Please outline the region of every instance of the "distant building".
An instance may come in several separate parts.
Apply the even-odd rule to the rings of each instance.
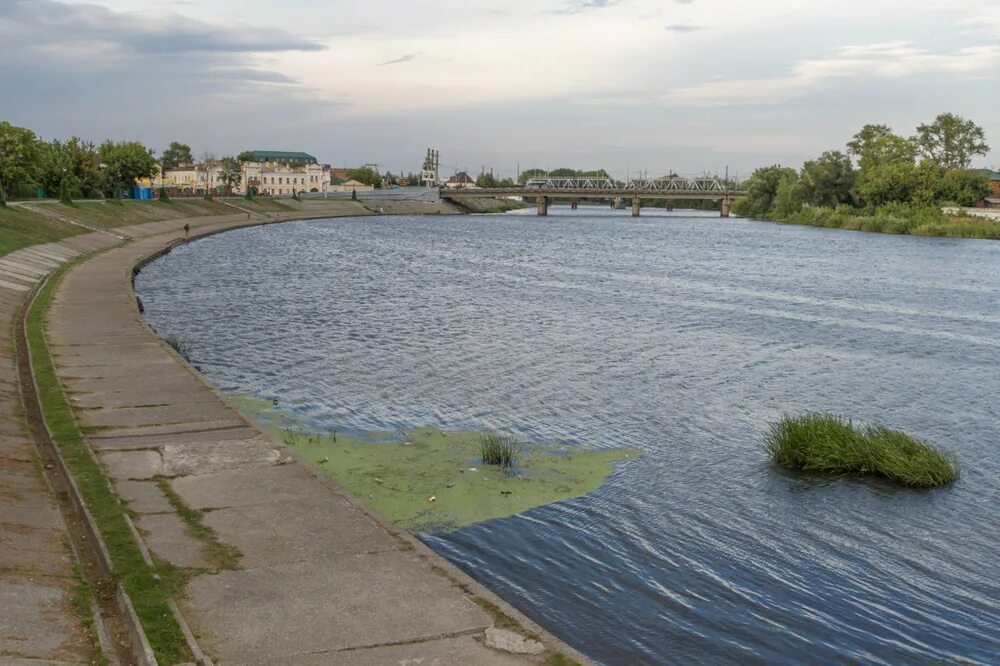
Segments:
[[[982,173],[988,177],[990,190],[986,198],[978,204],[979,207],[994,208],[1000,208],[1000,173],[991,169],[978,169],[977,172]]]
[[[362,183],[356,180],[348,179],[348,180],[330,185],[328,191],[335,192],[345,192],[356,191],[360,192],[365,191],[370,191],[374,190],[374,187],[370,185]]]
[[[300,166],[290,166],[284,163],[271,162],[273,163],[244,163],[240,188],[245,193],[249,187],[254,187],[259,194],[278,196],[304,192],[311,193],[330,191],[330,167],[313,163]]]
[[[267,151],[254,150],[250,151],[254,157],[254,161],[260,163],[272,163],[292,165],[303,165],[318,164],[318,160],[313,156],[307,153],[301,152]]]
[[[449,188],[472,188],[476,187],[475,180],[469,176],[466,172],[458,172],[445,183],[445,186]]]

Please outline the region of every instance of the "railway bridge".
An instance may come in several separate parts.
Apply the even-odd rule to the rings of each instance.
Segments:
[[[729,217],[732,201],[747,194],[739,182],[715,177],[699,177],[695,178],[669,177],[657,179],[632,179],[621,181],[609,178],[541,178],[529,179],[522,187],[492,188],[460,187],[456,188],[441,188],[441,198],[459,200],[465,198],[500,197],[518,196],[528,200],[535,198],[539,215],[545,216],[553,199],[570,200],[574,209],[579,200],[593,199],[610,200],[615,208],[623,209],[627,200],[631,199],[632,216],[640,216],[642,199],[659,199],[668,201],[668,210],[672,209],[672,202],[679,200],[709,200],[719,202],[721,217]]]

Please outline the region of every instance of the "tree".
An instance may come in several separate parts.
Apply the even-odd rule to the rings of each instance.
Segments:
[[[974,155],[985,155],[991,149],[986,142],[984,130],[973,122],[951,113],[941,113],[931,124],[922,124],[917,127],[917,133],[912,140],[918,147],[921,154],[946,169],[968,169]]]
[[[175,168],[183,164],[192,164],[194,161],[190,146],[175,141],[170,143],[168,147],[162,154],[161,161],[163,171]]]
[[[354,169],[349,172],[349,178],[371,186],[376,189],[380,189],[382,185],[382,178],[376,169],[368,166]]]
[[[860,159],[868,150],[872,143],[878,139],[893,136],[893,132],[889,126],[882,124],[867,124],[859,131],[847,145],[848,153]]]
[[[899,160],[875,165],[860,171],[853,194],[857,202],[865,206],[876,207],[893,202],[909,202],[918,188],[918,179],[917,166],[911,162]]]
[[[99,152],[105,176],[105,186],[106,192],[116,199],[121,197],[122,190],[129,187],[133,187],[138,179],[152,178],[156,169],[156,162],[151,151],[142,144],[136,141],[124,142],[118,142],[107,140],[101,146]]]
[[[819,158],[805,163],[801,171],[800,192],[802,199],[813,206],[826,206],[833,207],[850,202],[856,175],[850,158],[844,153],[837,151],[826,151]]]
[[[15,126],[6,121],[0,121],[0,187],[7,199],[18,196],[21,192],[35,185],[40,155],[40,144],[31,130]]]
[[[952,169],[944,172],[938,182],[934,194],[936,201],[940,203],[951,203],[963,206],[973,206],[988,196],[990,191],[988,175],[984,172],[961,169]]]
[[[893,133],[887,125],[874,125],[870,124],[864,126],[847,145],[849,154],[858,158],[861,171],[871,168],[896,162],[907,162],[913,165],[917,154],[917,147],[914,142]]]
[[[244,151],[239,153],[236,159],[241,163],[252,163],[257,161],[256,154],[252,151]]]
[[[238,157],[223,157],[220,162],[220,178],[225,188],[226,195],[230,195],[234,187],[240,184],[242,177],[242,168]]]
[[[46,192],[59,192],[60,199],[89,198],[100,196],[102,188],[101,160],[94,144],[76,137],[64,141],[54,140],[40,145],[38,180]]]
[[[536,178],[543,178],[547,176],[547,172],[545,170],[537,168],[532,168],[522,171],[518,179],[520,184],[524,185],[528,180]]]
[[[787,219],[800,211],[804,202],[802,181],[792,170],[783,174],[778,183],[769,215],[779,219]]]
[[[789,178],[797,180],[799,176],[794,169],[775,165],[757,169],[747,182],[746,189],[747,195],[736,202],[734,209],[738,214],[753,217],[768,217],[771,213],[775,198],[782,180]]]
[[[479,176],[476,181],[476,186],[483,188],[494,188],[498,187],[498,182],[492,173],[486,173]]]

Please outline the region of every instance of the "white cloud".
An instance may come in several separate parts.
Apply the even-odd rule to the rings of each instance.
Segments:
[[[898,41],[878,44],[846,46],[840,49],[838,56],[827,59],[804,60],[795,65],[789,74],[769,77],[758,77],[735,80],[716,80],[676,89],[662,98],[668,104],[684,106],[710,106],[768,104],[777,104],[815,92],[837,79],[889,79],[921,75],[955,75],[973,78],[995,76],[1000,67],[1000,45],[970,46],[948,53],[933,53],[913,46],[908,42]]]

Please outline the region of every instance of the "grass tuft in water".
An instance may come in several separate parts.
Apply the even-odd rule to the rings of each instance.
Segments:
[[[810,413],[796,417],[787,416],[773,425],[764,437],[764,446],[773,461],[783,467],[827,474],[852,474],[860,476],[880,476],[907,487],[926,488],[945,486],[954,482],[959,476],[959,464],[955,456],[900,431],[876,425],[857,426],[849,420],[836,415]]]
[[[512,435],[497,433],[483,433],[479,440],[480,453],[483,464],[497,465],[505,469],[510,469],[514,467],[520,454],[524,448],[524,444]]]

